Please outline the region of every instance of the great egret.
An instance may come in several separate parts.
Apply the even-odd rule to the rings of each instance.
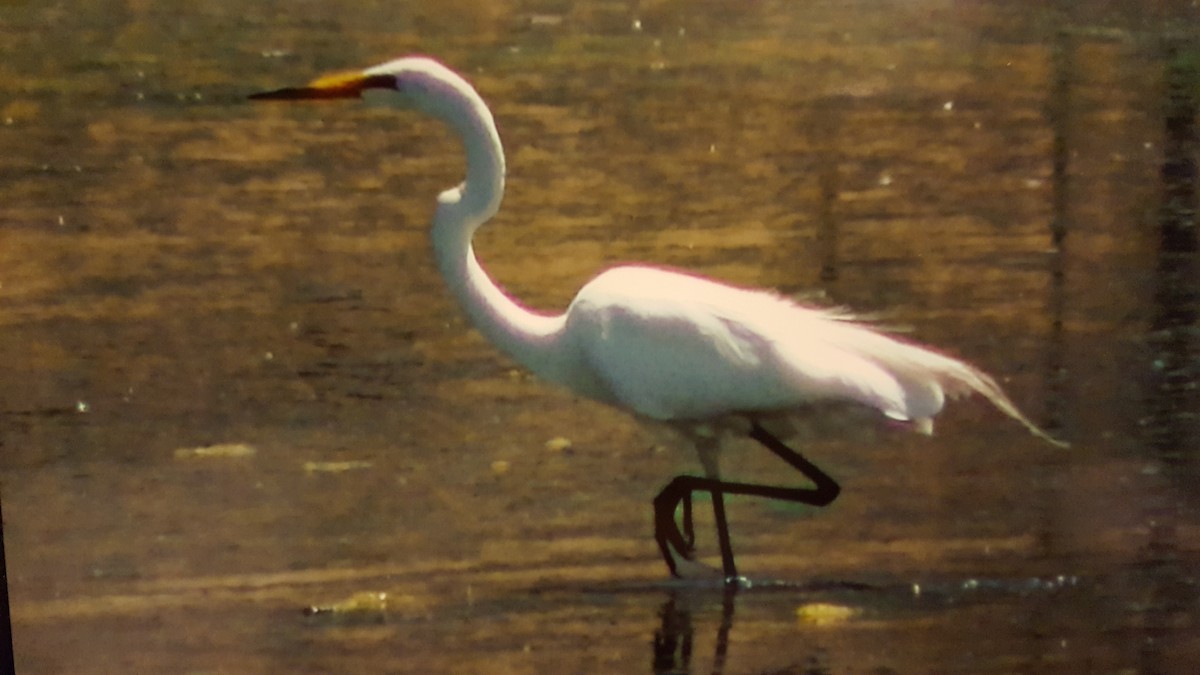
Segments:
[[[724,494],[750,495],[822,506],[834,501],[841,489],[834,480],[780,440],[771,422],[825,401],[857,402],[929,435],[946,398],[977,392],[1042,439],[1058,444],[1021,413],[990,376],[971,365],[887,335],[840,312],[802,306],[766,291],[741,288],[682,272],[641,265],[610,268],[585,284],[562,315],[539,314],[516,302],[488,276],[472,250],[472,236],[499,208],[504,188],[505,158],[492,114],[478,93],[465,79],[434,59],[416,56],[397,59],[364,70],[322,77],[304,86],[253,94],[255,100],[339,99],[383,96],[388,103],[409,106],[443,121],[460,137],[466,153],[466,181],[439,194],[431,230],[433,249],[443,279],[473,324],[488,340],[537,375],[587,397],[675,427],[694,442],[706,476],[678,475],[654,498],[655,538],[671,574],[681,576],[681,562],[695,560],[692,496],[697,490],[711,495],[725,580],[738,583],[723,501]],[[724,481],[720,476],[717,457],[721,439],[731,433],[745,433],[813,481],[813,487],[798,488]],[[682,530],[676,516],[682,504]]]

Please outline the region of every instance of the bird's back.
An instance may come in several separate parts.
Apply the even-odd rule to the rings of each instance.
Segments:
[[[567,329],[597,376],[603,379],[619,404],[654,419],[701,419],[733,412],[783,409],[816,400],[851,398],[880,408],[895,407],[896,383],[879,364],[843,344],[846,334],[866,330],[838,318],[834,312],[803,307],[769,293],[738,288],[695,276],[650,267],[632,266],[610,269],[582,288],[568,312]]]
[[[581,355],[582,365],[598,385],[596,397],[657,420],[704,420],[732,413],[783,411],[819,401],[853,401],[876,408],[889,417],[919,422],[919,428],[930,429],[929,419],[943,408],[944,399],[976,391],[1040,435],[1045,435],[1025,419],[989,376],[966,363],[898,339],[833,310],[805,307],[771,293],[740,288],[684,273],[642,266],[613,267],[588,283],[579,293],[567,313],[565,330]]]

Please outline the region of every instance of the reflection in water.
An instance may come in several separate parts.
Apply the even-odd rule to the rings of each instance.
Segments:
[[[1059,609],[1094,594],[1091,582],[1068,574],[1049,577],[1009,578],[956,578],[921,583],[896,581],[880,584],[845,581],[814,581],[810,582],[762,581],[750,587],[725,587],[671,586],[658,612],[659,621],[652,638],[652,672],[656,675],[680,675],[705,672],[724,673],[728,666],[738,672],[748,671],[743,649],[749,649],[764,636],[764,627],[778,625],[781,615],[793,622],[788,650],[768,654],[747,672],[802,673],[806,675],[822,675],[836,671],[826,640],[838,634],[838,628],[850,625],[882,627],[946,621],[960,621],[959,612],[1011,616],[1017,604],[1030,604]],[[864,652],[856,655],[859,664],[874,663],[874,672],[901,672],[895,652],[885,647],[864,645]],[[960,644],[954,647],[970,655],[971,643],[983,644],[988,638],[974,633],[968,622]],[[1034,618],[1033,652],[1047,625]],[[711,669],[707,669],[709,651],[704,648],[711,638]],[[736,645],[738,656],[730,666],[729,657]],[[714,608],[718,592],[720,596],[719,617]],[[839,658],[836,665],[846,666]]]
[[[655,633],[653,643],[653,672],[658,675],[692,673],[691,664],[694,635],[691,603],[696,597],[684,591],[672,590],[660,611],[661,626]],[[726,586],[722,592],[721,619],[717,630],[712,662],[714,675],[724,672],[731,630],[733,626],[735,602],[739,590],[737,586]]]
[[[823,99],[814,104],[809,133],[816,152],[819,198],[817,210],[818,224],[818,247],[820,259],[820,280],[824,285],[838,281],[838,261],[839,215],[835,209],[839,190],[837,141],[840,123],[843,117],[842,105],[845,100],[839,97],[832,99]]]
[[[13,650],[7,567],[4,548],[3,529],[3,516],[0,512],[0,672],[15,673],[14,654]]]
[[[660,611],[661,627],[654,635],[653,646],[653,672],[658,674],[690,672],[693,635],[694,630],[690,611],[680,609],[678,593],[671,593]]]
[[[1197,72],[1200,47],[1168,42],[1164,53],[1166,91],[1164,156],[1161,171],[1163,194],[1159,217],[1159,244],[1150,339],[1154,374],[1150,394],[1150,439],[1161,460],[1175,466],[1191,462],[1192,458],[1184,451],[1195,432],[1197,371],[1200,366],[1194,335],[1197,318],[1196,258],[1197,248],[1196,141],[1197,87],[1200,82]]]
[[[1051,185],[1049,224],[1051,251],[1046,264],[1049,277],[1046,294],[1046,313],[1050,324],[1046,338],[1043,377],[1046,394],[1042,421],[1049,432],[1061,438],[1069,437],[1064,428],[1070,394],[1068,361],[1070,349],[1066,327],[1069,287],[1067,271],[1071,205],[1070,197],[1069,164],[1071,152],[1071,84],[1074,77],[1074,39],[1066,29],[1056,33],[1051,52],[1051,76],[1046,112],[1052,137],[1050,149]],[[1030,486],[1031,500],[1041,510],[1034,535],[1041,555],[1053,555],[1062,530],[1054,509],[1058,502],[1057,490],[1050,480],[1037,480]]]
[[[1047,112],[1053,135],[1051,152],[1052,186],[1050,232],[1053,253],[1049,261],[1051,281],[1048,304],[1051,332],[1047,340],[1046,427],[1050,433],[1062,434],[1065,401],[1069,400],[1066,389],[1068,371],[1066,366],[1067,348],[1064,326],[1067,296],[1067,238],[1069,231],[1070,206],[1069,177],[1071,86],[1074,44],[1070,34],[1063,29],[1056,34],[1052,56],[1053,75]]]
[[[1170,633],[1178,618],[1196,607],[1197,595],[1189,564],[1181,554],[1178,527],[1181,521],[1181,494],[1195,499],[1196,458],[1193,453],[1197,431],[1198,385],[1200,378],[1200,356],[1197,352],[1197,296],[1196,275],[1197,233],[1197,83],[1197,61],[1200,51],[1198,44],[1167,40],[1163,49],[1165,92],[1164,155],[1161,168],[1162,200],[1159,212],[1159,243],[1151,321],[1148,338],[1151,362],[1144,428],[1148,448],[1161,471],[1171,483],[1147,500],[1145,514],[1149,536],[1139,566],[1150,588],[1141,653],[1143,673],[1167,672]]]

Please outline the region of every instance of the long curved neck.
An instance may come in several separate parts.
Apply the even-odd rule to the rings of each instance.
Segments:
[[[456,105],[431,112],[448,124],[461,138],[467,158],[466,180],[459,186],[441,193],[432,226],[432,243],[438,267],[448,287],[475,327],[491,342],[540,376],[561,382],[567,368],[566,357],[557,340],[564,326],[564,317],[535,313],[514,300],[490,278],[477,259],[471,241],[475,231],[497,212],[503,195],[505,166],[502,146],[490,112],[478,95],[471,91]]]

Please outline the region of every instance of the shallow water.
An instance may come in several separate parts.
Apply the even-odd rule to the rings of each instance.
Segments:
[[[1164,5],[1116,14],[1101,2],[1050,12],[1033,3],[661,3],[633,8],[611,3],[206,4],[202,9],[84,1],[69,8],[11,1],[0,6],[0,410],[0,480],[17,664],[20,672],[1188,672],[1199,658],[1197,469],[1196,70],[1195,9]],[[669,435],[528,378],[465,325],[432,266],[424,233],[436,192],[461,178],[456,144],[431,121],[353,105],[249,105],[245,95],[419,50],[465,71],[494,109],[509,156],[509,191],[500,215],[476,242],[483,262],[512,293],[534,307],[560,308],[595,271],[621,261],[650,261],[853,307],[993,371],[1027,414],[1073,444],[1057,451],[976,400],[951,405],[932,439],[833,419],[802,448],[844,486],[840,500],[820,511],[735,499],[729,507],[739,566],[755,585],[733,596],[706,582],[669,582],[651,535],[650,499],[671,476],[699,466]],[[773,458],[739,445],[725,461],[732,476],[780,481]],[[717,555],[702,507],[699,544],[710,562]]]

